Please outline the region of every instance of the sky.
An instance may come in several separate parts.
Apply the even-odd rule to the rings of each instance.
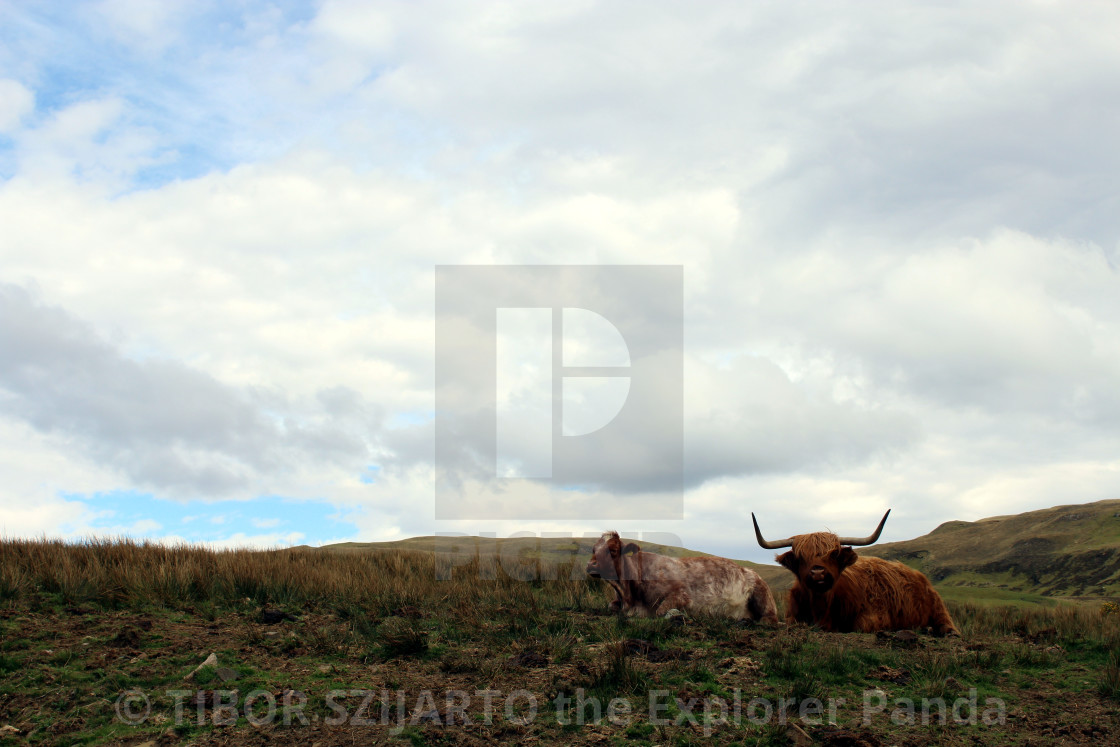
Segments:
[[[707,2],[240,2],[107,0],[92,3],[0,4],[0,536],[18,537],[128,536],[231,548],[387,540],[439,533],[643,533],[728,557],[770,560],[753,540],[751,511],[771,538],[824,529],[861,536],[890,508],[883,541],[918,537],[942,523],[1120,497],[1120,46],[1120,7],[1111,2]],[[683,298],[683,507],[681,518],[461,519],[435,519],[435,267],[442,265],[653,265],[682,267]],[[637,499],[623,488],[572,485],[603,507]],[[652,500],[675,489],[651,467],[644,493]],[[550,488],[527,480],[523,501],[549,501]]]

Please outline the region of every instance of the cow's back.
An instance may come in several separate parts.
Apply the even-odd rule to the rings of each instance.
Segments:
[[[862,556],[846,570],[843,577],[850,583],[858,586],[864,609],[876,612],[887,629],[908,629],[924,627],[930,624],[935,606],[936,592],[925,575],[899,562],[868,556]]]
[[[760,580],[756,573],[727,559],[708,557],[671,558],[650,553],[642,553],[659,559],[651,564],[643,557],[643,579],[663,578],[681,582],[689,597],[691,611],[739,619],[747,616],[747,603],[756,584]]]

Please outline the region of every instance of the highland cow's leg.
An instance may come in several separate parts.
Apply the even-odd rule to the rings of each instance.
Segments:
[[[939,594],[931,588],[930,593],[933,593],[933,609],[930,619],[930,623],[933,629],[934,635],[945,636],[959,637],[960,633],[953,622],[944,603]]]
[[[853,631],[868,633],[891,629],[892,627],[885,616],[871,612],[866,612],[859,615],[856,619],[853,626]]]
[[[609,604],[609,610],[612,612],[618,612],[627,609],[632,606],[632,602],[628,597],[625,589],[618,581],[608,581],[609,586],[613,589],[615,597]]]
[[[755,585],[747,603],[748,616],[754,620],[774,624],[778,622],[776,605],[772,593],[767,585],[760,583]]]
[[[681,583],[670,583],[660,590],[656,603],[650,605],[650,611],[652,615],[659,616],[666,614],[670,609],[676,609],[683,612],[689,608],[691,603],[691,597]]]
[[[801,611],[799,606],[798,597],[792,588],[787,594],[786,617],[786,621],[791,624],[799,622],[812,622],[811,617],[802,618]]]

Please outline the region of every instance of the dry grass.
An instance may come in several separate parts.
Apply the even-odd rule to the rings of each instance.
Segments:
[[[0,600],[28,599],[38,593],[59,594],[68,605],[91,601],[106,606],[149,604],[174,608],[201,603],[218,605],[249,600],[257,603],[339,608],[358,607],[376,614],[387,614],[399,607],[433,602],[465,610],[478,606],[482,593],[491,604],[536,605],[531,590],[535,586],[500,574],[494,579],[483,578],[477,559],[455,569],[453,583],[437,579],[436,558],[429,552],[395,552],[331,554],[305,549],[272,551],[214,550],[188,545],[168,546],[146,541],[95,539],[72,544],[57,540],[0,540]],[[586,594],[586,581],[548,581],[553,592],[577,605]]]

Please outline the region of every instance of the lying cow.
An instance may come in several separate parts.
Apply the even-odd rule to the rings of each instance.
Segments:
[[[671,609],[776,623],[777,617],[774,599],[765,581],[755,572],[726,559],[714,557],[675,558],[643,551],[633,541],[624,545],[617,532],[610,531],[604,533],[593,548],[586,570],[590,576],[604,580],[614,589],[616,596],[610,609],[645,616],[661,615]]]
[[[830,532],[821,532],[799,535],[777,542],[768,542],[763,537],[752,512],[757,541],[765,549],[793,548],[776,557],[777,561],[796,575],[796,582],[788,594],[787,621],[817,624],[822,630],[838,632],[868,632],[931,627],[937,635],[959,635],[942,599],[925,575],[899,562],[857,555],[851,546],[867,546],[878,540],[890,512],[889,509],[872,535],[865,538],[841,538]]]

